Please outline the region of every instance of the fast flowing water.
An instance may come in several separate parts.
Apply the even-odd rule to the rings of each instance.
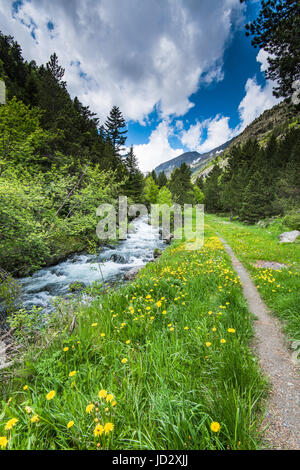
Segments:
[[[101,276],[98,263],[100,261],[103,275],[105,282],[113,282],[122,278],[127,271],[136,266],[140,266],[145,264],[153,259],[153,252],[155,248],[163,249],[164,244],[159,235],[159,231],[153,228],[148,224],[147,217],[140,217],[130,224],[134,226],[133,233],[129,234],[127,239],[118,243],[115,247],[103,247],[99,255],[81,254],[75,254],[71,256],[65,261],[54,266],[42,269],[36,272],[31,276],[20,280],[22,287],[22,303],[24,308],[30,309],[34,306],[41,307],[44,312],[51,311],[52,301],[57,297],[67,297],[70,293],[69,285],[77,281],[84,283],[87,287],[95,281],[101,281]]]

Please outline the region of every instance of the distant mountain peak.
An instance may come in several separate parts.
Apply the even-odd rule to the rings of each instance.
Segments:
[[[155,168],[155,172],[158,174],[163,171],[168,177],[174,169],[180,167],[182,163],[185,163],[191,167],[192,171],[200,164],[202,164],[213,157],[215,157],[227,148],[233,140],[231,140],[218,147],[211,150],[211,151],[201,154],[199,152],[195,151],[186,152],[178,156],[159,165]]]

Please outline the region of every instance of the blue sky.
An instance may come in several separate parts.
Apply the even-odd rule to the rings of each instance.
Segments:
[[[206,152],[228,140],[240,132],[261,113],[275,104],[276,100],[272,95],[272,84],[265,81],[263,72],[267,62],[267,53],[252,48],[250,39],[245,37],[244,24],[255,17],[260,6],[259,0],[249,0],[242,6],[238,0],[76,0],[70,2],[66,0],[3,0],[0,5],[0,30],[15,37],[22,47],[24,57],[28,60],[34,59],[38,64],[47,62],[51,53],[56,52],[60,62],[66,70],[65,78],[72,96],[78,96],[81,101],[95,111],[103,122],[113,104],[118,105],[128,122],[128,145],[133,145],[143,171],[149,171],[157,165],[186,151]]]

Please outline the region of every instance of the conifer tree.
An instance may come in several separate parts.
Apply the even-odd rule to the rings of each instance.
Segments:
[[[161,187],[162,189],[162,187],[167,185],[168,181],[168,180],[163,170],[162,172],[160,172],[157,178],[157,183],[160,189]]]
[[[172,194],[173,200],[177,203],[182,205],[186,203],[188,204],[192,204],[194,199],[194,190],[193,185],[191,181],[191,170],[189,166],[184,162],[179,168],[175,168],[172,173],[169,181],[168,186]]]
[[[135,201],[139,201],[142,195],[144,184],[144,178],[141,172],[138,167],[137,159],[135,155],[133,149],[132,145],[128,154],[125,161],[128,174],[128,180],[126,181],[125,190],[126,195],[131,196]]]
[[[118,106],[113,106],[107,119],[104,125],[105,132],[107,139],[109,139],[114,150],[114,156],[121,158],[121,153],[124,149],[123,147],[126,141],[126,132],[127,134],[126,124],[125,120]]]

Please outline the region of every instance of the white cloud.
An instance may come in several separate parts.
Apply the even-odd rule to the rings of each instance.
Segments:
[[[181,141],[184,146],[191,150],[196,150],[199,145],[199,143],[201,139],[201,137],[203,126],[204,125],[199,122],[198,121],[195,125],[191,125],[188,129],[183,131],[181,134]]]
[[[183,149],[178,149],[174,150],[170,145],[169,141],[169,137],[173,134],[173,131],[169,124],[168,120],[162,120],[159,124],[156,129],[152,131],[148,143],[134,146],[134,152],[138,159],[140,168],[144,172],[150,171],[158,165],[164,162],[176,157],[182,153],[183,153]]]
[[[142,121],[157,105],[163,119],[171,115],[183,116],[193,105],[189,97],[196,92],[201,82],[209,82],[222,79],[222,63],[224,50],[231,36],[233,27],[239,23],[243,12],[238,0],[214,0],[213,7],[210,0],[125,0],[74,0],[70,1],[52,0],[37,0],[13,2],[13,0],[2,0],[0,4],[0,28],[4,34],[12,34],[21,45],[26,59],[45,63],[53,51],[57,53],[60,63],[66,70],[66,79],[72,96],[77,96],[103,119],[113,104],[119,105],[126,118]],[[13,12],[13,3],[18,5],[18,11]],[[53,22],[54,28],[48,28],[49,21]]]
[[[236,129],[231,129],[229,125],[229,117],[225,117],[218,115],[214,117],[216,118],[208,119],[202,122],[198,122],[194,125],[191,126],[186,130],[181,133],[181,141],[190,151],[197,151],[200,153],[205,153],[223,144],[235,136],[237,132]],[[206,136],[203,138],[204,132]]]
[[[232,138],[236,135],[236,130],[230,128],[229,123],[229,117],[225,117],[218,115],[213,119],[206,120],[204,124],[207,130],[207,136],[205,141],[197,146],[197,151],[200,153],[204,153],[209,151],[223,144]]]

